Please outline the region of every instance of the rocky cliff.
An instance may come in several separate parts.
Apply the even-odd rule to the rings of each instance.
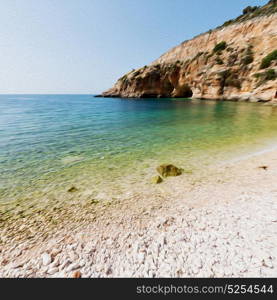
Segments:
[[[130,72],[118,80],[114,87],[103,93],[104,97],[146,98],[159,97],[190,97],[206,99],[215,99],[261,101],[277,101],[277,0],[271,0],[268,4],[262,7],[249,7],[244,10],[243,15],[234,20],[230,20],[216,29],[200,35],[172,49],[148,66]]]

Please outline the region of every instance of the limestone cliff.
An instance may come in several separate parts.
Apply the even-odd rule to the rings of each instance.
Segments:
[[[262,101],[277,101],[277,0],[271,0],[268,4],[262,7],[247,8],[242,16],[228,22],[214,30],[198,36],[172,49],[148,66],[132,71],[119,79],[113,88],[103,93],[103,96],[108,97],[143,98],[152,97],[190,97],[206,99],[216,99]]]

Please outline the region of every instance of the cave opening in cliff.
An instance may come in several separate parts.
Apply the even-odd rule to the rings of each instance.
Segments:
[[[193,90],[192,92],[191,88],[189,88],[185,90],[183,96],[185,98],[191,98],[193,95]]]
[[[193,96],[193,92],[191,88],[188,84],[185,84],[180,92],[179,97],[182,98],[191,98]]]

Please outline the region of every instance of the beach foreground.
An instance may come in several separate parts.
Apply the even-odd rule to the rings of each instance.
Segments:
[[[135,191],[120,201],[103,205],[99,204],[94,209],[76,204],[67,210],[67,215],[63,212],[49,212],[47,216],[60,217],[61,222],[56,226],[51,226],[42,220],[39,227],[35,227],[31,217],[19,221],[4,227],[1,234],[1,260],[0,277],[160,277],[275,277],[277,272],[277,188],[275,180],[277,173],[277,150],[273,149],[206,168],[198,174],[182,176],[168,179],[163,183],[140,192]],[[23,233],[35,231],[31,237]]]

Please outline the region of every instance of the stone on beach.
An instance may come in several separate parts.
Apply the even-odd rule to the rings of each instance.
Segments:
[[[267,166],[260,166],[259,169],[268,170],[269,167]]]
[[[48,266],[52,261],[52,260],[51,256],[47,253],[43,253],[41,259],[42,257],[42,263],[44,266]]]
[[[82,275],[80,271],[77,271],[73,273],[73,278],[78,279],[82,277]]]
[[[163,177],[165,178],[168,177],[173,177],[180,176],[182,174],[182,170],[171,164],[163,164],[157,168],[158,173]]]

